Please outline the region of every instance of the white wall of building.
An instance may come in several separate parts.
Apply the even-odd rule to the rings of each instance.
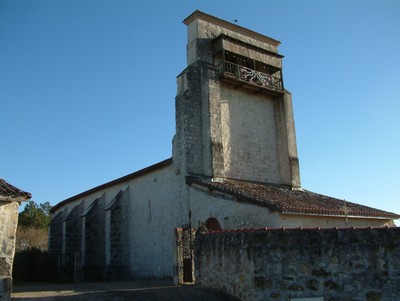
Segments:
[[[130,267],[132,275],[139,277],[146,277],[151,276],[162,277],[174,275],[174,257],[175,247],[173,243],[175,239],[175,228],[180,227],[189,221],[185,217],[187,216],[188,208],[184,195],[186,191],[182,191],[182,176],[176,173],[176,167],[173,165],[136,179],[130,183],[129,233],[130,251]]]
[[[205,190],[197,188],[190,188],[189,191],[190,204],[192,213],[192,224],[196,227],[210,218],[215,218],[219,221],[221,228],[226,229],[254,228],[265,227],[280,227],[280,219],[278,214],[271,212],[268,208],[243,202],[239,202],[233,198],[222,194],[218,198],[216,193],[210,193]]]
[[[224,155],[224,170],[226,178],[238,179],[269,183],[282,183],[279,162],[279,147],[276,117],[277,113],[276,101],[271,96],[261,95],[254,95],[254,93],[239,89],[235,90],[229,87],[221,85],[221,114],[222,136]]]
[[[68,214],[74,208],[83,202],[84,213],[95,199],[103,197],[106,208],[119,192],[123,191],[128,199],[126,206],[128,222],[129,252],[129,262],[126,263],[129,268],[130,275],[134,277],[172,277],[175,273],[175,264],[174,260],[175,248],[174,244],[175,238],[175,229],[188,221],[188,203],[186,197],[185,180],[176,170],[176,165],[169,166],[109,187],[68,203],[53,214],[55,216],[61,211],[66,210]],[[110,258],[108,253],[110,242],[105,241],[106,252],[105,261]],[[108,212],[104,210],[105,220]],[[109,232],[106,228],[105,234]]]

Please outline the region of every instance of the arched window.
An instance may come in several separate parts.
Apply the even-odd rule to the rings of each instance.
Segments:
[[[210,231],[216,230],[220,230],[221,228],[220,224],[216,218],[211,218],[207,219],[205,223],[205,227]]]

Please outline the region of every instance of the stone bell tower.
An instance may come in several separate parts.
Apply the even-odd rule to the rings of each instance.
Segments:
[[[247,29],[203,13],[196,10],[182,22],[188,26],[187,67],[178,77],[178,90],[176,100],[176,135],[174,139],[173,159],[179,164],[185,175],[202,175],[218,180],[229,179],[289,185],[293,188],[300,188],[300,180],[291,95],[284,87],[282,72],[282,58],[277,49],[280,42]]]

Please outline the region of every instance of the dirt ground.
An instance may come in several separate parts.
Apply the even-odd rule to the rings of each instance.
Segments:
[[[240,301],[241,300],[221,292],[205,289],[192,285],[177,286],[170,281],[119,281],[117,282],[96,282],[80,283],[58,284],[25,284],[15,285],[13,291],[11,300],[15,301],[19,300],[23,301],[32,300],[56,301],[67,300],[104,301],[108,300],[117,301],[129,300],[148,301]]]

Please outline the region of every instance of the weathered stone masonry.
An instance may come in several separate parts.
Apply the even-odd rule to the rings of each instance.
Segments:
[[[367,228],[361,229],[347,228],[345,229],[274,229],[270,230],[262,229],[257,230],[223,231],[200,236],[196,241],[196,281],[205,287],[210,287],[224,290],[244,300],[277,300],[284,301],[299,298],[323,297],[325,301],[383,301],[400,300],[400,228]]]
[[[106,209],[106,228],[108,232],[106,236],[106,255],[107,253],[106,262],[106,279],[116,279],[125,277],[128,273],[128,267],[127,262],[129,261],[128,230],[127,204],[126,197],[129,187],[126,191],[121,190]]]
[[[63,228],[65,232],[63,239],[64,239],[62,254],[63,256],[63,263],[65,270],[66,280],[82,279],[82,269],[81,271],[82,261],[81,247],[82,237],[82,223],[81,218],[83,211],[83,201],[80,204],[74,207],[68,215],[63,223]]]
[[[50,227],[50,243],[51,247],[50,252],[57,258],[62,270],[59,271],[64,279],[69,280],[86,280],[119,279],[128,276],[129,264],[128,244],[129,242],[128,235],[127,214],[128,214],[126,201],[129,188],[125,190],[120,190],[107,206],[105,206],[105,194],[97,198],[83,211],[83,201],[76,205],[67,215],[66,210],[62,211],[56,216],[52,220]]]
[[[105,237],[105,225],[104,204],[104,194],[102,197],[95,199],[86,211],[82,216],[82,230],[83,236],[82,247],[82,251],[83,279],[102,279],[102,274],[99,275],[99,271],[103,271],[105,262],[105,252],[104,243]]]
[[[18,220],[18,202],[4,202],[0,201],[0,301],[9,300],[12,287],[12,271],[15,246],[16,229]]]
[[[27,201],[31,198],[31,194],[23,191],[11,185],[4,180],[0,178],[0,301],[8,301],[10,298],[12,287],[12,272],[15,248],[16,232],[18,220],[18,208],[21,202]]]

